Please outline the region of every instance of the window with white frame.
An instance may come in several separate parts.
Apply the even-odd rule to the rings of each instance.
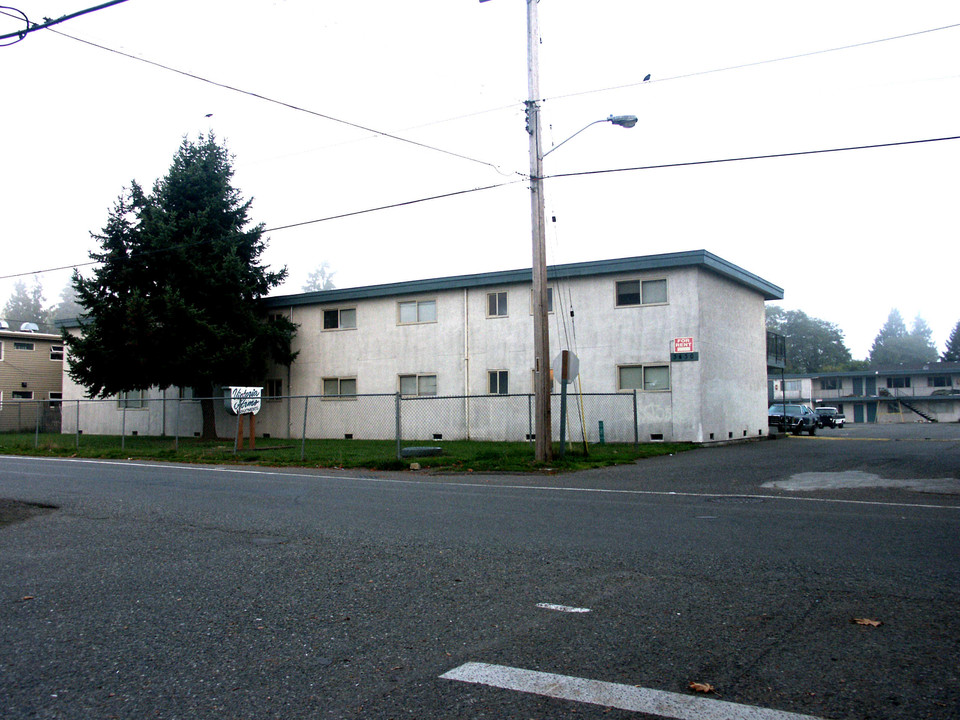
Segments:
[[[508,375],[508,371],[504,370],[492,370],[488,372],[488,390],[489,394],[509,394]]]
[[[135,409],[141,409],[144,407],[143,390],[133,390],[121,392],[118,397],[118,408]]]
[[[54,408],[60,406],[62,402],[62,392],[55,391],[51,391],[48,393],[49,407]]]
[[[399,391],[402,396],[437,396],[437,376],[434,374],[411,374],[411,375],[399,375]]]
[[[651,280],[640,280],[618,281],[616,285],[616,305],[619,307],[658,304],[665,304],[667,300],[667,279],[653,279]]]
[[[337,308],[333,309],[325,309],[323,312],[323,330],[346,329],[354,329],[357,327],[356,316],[356,308]]]
[[[340,378],[334,377],[332,378],[323,378],[322,383],[322,388],[323,396],[329,398],[340,398],[355,399],[357,394],[357,378],[349,377]]]
[[[507,292],[503,291],[487,293],[487,317],[504,317],[508,315],[507,304]]]
[[[64,354],[64,345],[52,345],[50,348],[50,361],[62,361]]]
[[[623,390],[631,390],[635,389],[647,392],[665,391],[670,390],[670,369],[668,364],[652,364],[650,365],[626,365],[618,367],[618,389]]]
[[[398,303],[398,320],[399,324],[409,324],[432,323],[437,321],[437,313],[436,300],[417,300],[413,301],[402,301]]]
[[[3,341],[0,341],[0,361],[4,360],[3,359],[3,353],[4,345]]]
[[[35,344],[32,342],[18,341],[14,341],[13,346],[14,350],[23,351],[35,351]]]
[[[886,377],[886,384],[887,388],[907,388],[911,387],[911,379],[907,376],[898,376],[894,377]]]
[[[928,387],[952,387],[952,378],[948,375],[939,375],[937,376],[928,376],[927,381]]]
[[[11,391],[11,398],[15,400],[33,400],[33,391],[18,390],[20,391]]]

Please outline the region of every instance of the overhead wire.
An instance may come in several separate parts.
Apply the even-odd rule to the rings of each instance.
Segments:
[[[660,78],[655,78],[618,85],[575,92],[543,98],[543,101],[558,100],[652,84],[679,80],[782,62],[859,48],[886,42],[894,41],[946,30],[960,28],[960,23],[948,25],[916,31],[909,33],[840,46],[801,53],[776,58],[772,58],[707,70],[698,71]]]
[[[5,45],[11,45],[24,39],[27,34],[40,30],[49,28],[54,25],[128,1],[126,0],[112,0],[109,2],[103,3],[97,6],[78,11],[52,20],[48,18],[44,18],[44,22],[40,24],[31,23],[25,13],[16,8],[5,6],[0,6],[0,8],[12,10],[21,15],[26,24],[26,30],[0,35],[0,40],[16,37],[16,41]]]
[[[819,155],[823,154],[907,146],[949,141],[960,140],[960,135],[927,139],[813,150],[697,161],[681,162],[554,174],[546,176],[542,179],[554,179],[625,172],[642,171],[772,159]],[[431,201],[479,192],[524,182],[524,178],[505,182],[410,200],[293,223],[263,229],[263,232],[272,232],[413,205]],[[4,275],[0,276],[0,280],[3,280],[94,265],[96,261],[82,263]],[[154,251],[159,252],[177,249],[188,246],[178,246]],[[213,240],[204,240],[189,245],[199,245]]]
[[[84,44],[199,81],[213,86],[317,117],[382,137],[492,168],[501,175],[508,176],[520,173],[505,172],[497,164],[401,136],[358,123],[313,110],[288,102],[207,78],[199,75],[138,56],[56,30],[51,30],[51,32],[75,41]]]

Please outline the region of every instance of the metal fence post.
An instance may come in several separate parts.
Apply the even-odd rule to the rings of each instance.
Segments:
[[[37,403],[36,421],[35,432],[35,442],[34,446],[36,450],[39,446],[40,418],[41,412],[41,406],[42,402],[38,400]]]
[[[528,394],[527,396],[528,404],[528,429],[527,438],[528,442],[532,442],[534,440],[533,421],[533,413],[532,404],[533,396]]]
[[[308,404],[309,396],[304,395],[304,405],[302,429],[301,450],[300,459],[302,463],[305,459],[305,445],[307,422]]]
[[[125,451],[125,428],[126,420],[127,400],[125,399],[122,401],[124,402],[122,414],[121,439],[121,449]]]
[[[175,408],[175,452],[179,453],[180,420],[180,410],[182,401],[178,396]]]
[[[633,388],[633,399],[634,437],[635,435],[634,443],[635,447],[639,445],[639,436],[638,413],[638,406],[637,389]]]
[[[396,445],[397,459],[401,461],[401,396],[398,391],[395,395],[395,412],[396,434]]]
[[[79,399],[75,402],[77,403],[76,416],[76,448],[79,452],[80,444],[80,435],[81,431],[80,426],[80,401]]]

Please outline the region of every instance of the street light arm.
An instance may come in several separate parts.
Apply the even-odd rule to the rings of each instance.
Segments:
[[[615,116],[611,115],[604,119],[593,121],[543,154],[541,157],[545,157],[590,127],[598,123],[609,122],[615,125],[627,128],[631,128],[635,126],[638,120],[636,116],[628,115]]]
[[[593,125],[608,121],[605,119],[593,121],[560,143],[556,145],[546,152],[541,155],[545,157],[580,134]]]

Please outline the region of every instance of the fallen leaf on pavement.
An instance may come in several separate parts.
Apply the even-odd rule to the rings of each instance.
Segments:
[[[703,693],[710,693],[715,692],[716,688],[710,684],[706,683],[690,682],[689,687],[692,691]]]
[[[864,618],[852,618],[851,621],[852,623],[865,626],[878,627],[883,624],[882,621]]]

